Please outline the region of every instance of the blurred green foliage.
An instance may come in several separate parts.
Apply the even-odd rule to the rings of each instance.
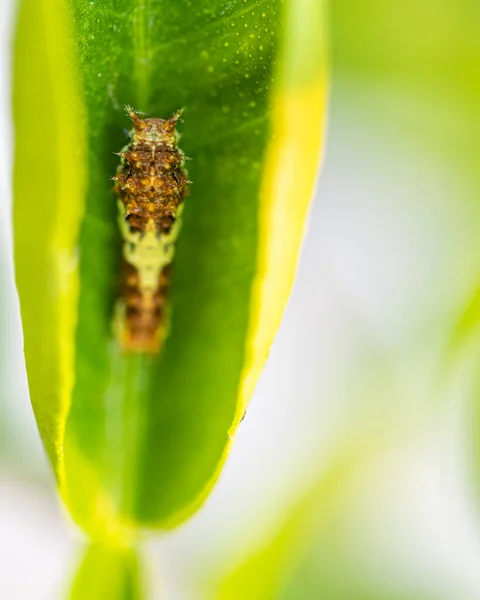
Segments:
[[[348,96],[347,108],[368,116],[386,136],[401,139],[413,156],[428,153],[438,158],[438,165],[447,162],[463,185],[449,206],[453,228],[455,212],[460,206],[479,206],[480,172],[478,168],[480,149],[480,3],[470,0],[436,2],[429,0],[399,2],[334,0],[331,4],[331,35],[334,89],[337,84]],[[374,581],[362,572],[362,565],[353,563],[348,551],[349,540],[339,526],[345,516],[340,511],[333,514],[328,507],[342,503],[342,495],[348,493],[345,481],[335,489],[321,484],[326,476],[323,472],[319,477],[318,486],[287,511],[283,522],[275,534],[241,560],[224,582],[219,598],[253,597],[265,600],[345,600],[417,600],[437,597],[432,583],[432,594],[396,590],[394,565],[381,581]],[[469,364],[466,388],[472,395],[471,401],[479,406],[478,373],[478,326],[480,322],[479,262],[472,258],[469,271],[464,264],[458,266],[466,290],[452,312],[447,305],[449,299],[438,297],[435,310],[447,320],[440,327],[448,333],[444,348],[435,348],[440,357],[433,370],[436,380],[428,382],[439,396],[446,391],[458,367],[463,368],[467,354]],[[478,417],[469,425],[473,443],[465,445],[475,466],[471,472],[474,478],[480,478],[480,421]],[[466,246],[459,253],[474,254],[479,247]],[[408,348],[412,349],[423,342],[410,338]],[[385,394],[385,402],[392,401],[392,395]],[[361,458],[356,467],[361,468],[364,462]],[[430,372],[424,374],[425,380],[432,376]]]

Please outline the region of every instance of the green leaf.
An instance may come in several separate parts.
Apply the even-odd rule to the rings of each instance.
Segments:
[[[344,443],[344,453],[336,456],[329,467],[318,478],[315,484],[293,503],[276,529],[259,543],[255,535],[255,544],[247,545],[248,551],[219,582],[210,595],[218,600],[314,600],[343,600],[347,598],[357,600],[427,600],[435,596],[427,592],[413,596],[397,589],[387,581],[376,581],[364,575],[362,563],[358,564],[358,555],[347,550],[353,539],[346,532],[345,523],[352,523],[348,517],[349,495],[360,490],[355,486],[358,475],[380,449],[378,442],[363,442],[358,441],[349,447],[349,442]]]
[[[240,561],[220,584],[218,592],[215,596],[218,600],[240,600],[244,598],[251,600],[274,600],[280,597],[289,584],[304,556],[330,520],[336,516],[339,498],[352,467],[352,458],[345,460],[340,460],[319,477],[317,484],[303,495],[286,515],[283,521],[271,537],[252,550],[250,555]]]
[[[142,597],[138,559],[134,551],[129,548],[120,548],[95,544],[89,547],[75,578],[69,598],[73,600],[103,600],[107,598],[118,600],[138,600]]]
[[[201,1],[83,0],[22,0],[15,45],[14,104],[16,135],[14,229],[16,272],[24,330],[26,359],[32,402],[43,441],[55,470],[61,493],[76,520],[94,536],[117,537],[128,541],[137,525],[171,527],[185,519],[203,502],[218,477],[267,356],[292,285],[305,220],[317,172],[322,139],[326,91],[326,68],[323,4],[317,0],[205,0]],[[121,246],[111,181],[129,124],[122,107],[126,104],[161,118],[185,106],[181,148],[194,160],[188,163],[192,194],[185,202],[184,223],[177,245],[170,299],[171,329],[163,351],[155,357],[121,354],[112,331],[112,316],[117,296]]]

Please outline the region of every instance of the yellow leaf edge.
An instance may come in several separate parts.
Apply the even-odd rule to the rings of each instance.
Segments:
[[[326,81],[319,81],[304,89],[299,90],[278,99],[274,105],[274,128],[273,141],[268,151],[261,196],[259,263],[252,293],[251,314],[247,343],[246,361],[241,377],[238,407],[229,435],[233,436],[241,421],[269,354],[270,347],[281,322],[294,281],[311,200],[314,193],[324,136],[324,116],[326,112],[328,86]]]
[[[79,165],[86,165],[87,143],[86,119],[82,109],[79,79],[74,74],[69,56],[70,46],[67,36],[69,31],[73,31],[73,18],[65,1],[43,0],[47,4],[53,4],[60,7],[61,17],[64,21],[64,26],[57,29],[59,47],[63,49],[57,57],[52,56],[52,62],[58,61],[58,69],[62,75],[57,77],[58,115],[60,136],[58,150],[64,167],[60,177],[60,196],[63,200],[59,205],[59,210],[56,216],[55,236],[52,240],[52,256],[56,263],[59,300],[59,323],[58,334],[59,362],[61,377],[59,420],[62,426],[58,447],[58,466],[59,488],[62,497],[66,500],[67,490],[64,456],[64,447],[66,426],[75,380],[75,344],[71,344],[75,337],[78,319],[78,303],[80,288],[79,260],[77,248],[81,224],[85,209],[85,198],[87,186],[87,175],[85,167]],[[50,52],[56,51],[51,44]]]
[[[48,199],[49,218],[53,220],[44,266],[50,280],[44,281],[45,293],[44,302],[53,300],[59,305],[55,315],[56,322],[49,324],[56,332],[53,344],[54,354],[49,360],[56,365],[58,389],[32,389],[31,375],[27,372],[32,403],[44,446],[51,462],[61,496],[65,499],[66,493],[64,455],[65,430],[75,378],[75,348],[71,342],[76,331],[79,287],[79,276],[77,242],[84,210],[87,173],[85,168],[87,147],[86,121],[81,102],[81,87],[79,79],[72,67],[72,48],[69,37],[73,27],[73,21],[66,0],[23,0],[18,8],[13,77],[14,81],[13,96],[23,107],[13,106],[14,115],[30,123],[37,121],[51,127],[58,135],[48,140],[45,148],[54,163],[62,166],[56,170],[56,198]],[[28,74],[23,71],[24,57],[20,59],[18,47],[21,40],[25,45],[21,52],[36,52],[38,44],[43,44],[42,51],[45,55],[45,63],[41,65],[45,87],[43,91],[32,88]],[[35,95],[43,93],[53,101],[46,114],[36,109]],[[31,300],[20,296],[22,317],[24,308],[30,312]],[[27,355],[27,344],[23,343],[27,362],[35,363],[36,357]],[[22,112],[30,97],[31,101],[27,113]],[[16,127],[24,132],[25,126],[17,121]],[[36,37],[31,39],[31,28],[35,28]],[[53,402],[48,411],[48,402]],[[16,271],[17,287],[19,275]],[[23,159],[16,155],[16,161]],[[39,231],[43,224],[38,223]],[[16,196],[15,202],[21,202]]]

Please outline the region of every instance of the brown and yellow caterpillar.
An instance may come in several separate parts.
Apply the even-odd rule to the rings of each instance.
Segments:
[[[127,351],[157,353],[161,348],[167,332],[166,304],[176,240],[181,226],[181,215],[188,182],[184,154],[178,147],[178,134],[175,128],[182,111],[165,120],[157,118],[142,118],[128,105],[126,110],[133,123],[129,144],[120,151],[121,163],[114,178],[115,183],[114,190],[118,197],[120,231],[124,240],[121,295],[118,305],[115,325],[122,347]]]

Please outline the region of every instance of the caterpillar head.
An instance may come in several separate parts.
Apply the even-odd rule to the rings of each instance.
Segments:
[[[149,144],[153,143],[158,144],[164,144],[169,147],[175,147],[179,137],[176,131],[176,125],[182,114],[183,110],[181,109],[172,115],[169,119],[149,118],[144,119],[128,105],[125,110],[132,120],[134,127],[131,136],[131,141],[133,145],[145,143]]]

